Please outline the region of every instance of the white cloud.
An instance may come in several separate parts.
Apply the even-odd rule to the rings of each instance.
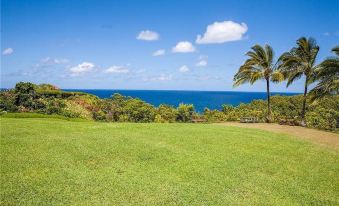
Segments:
[[[154,56],[161,56],[165,54],[165,50],[163,49],[161,49],[156,51],[151,55]]]
[[[323,35],[326,36],[335,36],[339,35],[339,31],[335,32],[324,32]]]
[[[41,60],[41,62],[42,65],[47,65],[60,64],[64,64],[69,62],[69,60],[65,58],[53,58],[47,57]]]
[[[207,59],[208,61],[208,56],[201,56],[200,55],[199,60],[196,64],[197,67],[202,67],[207,66],[208,62]]]
[[[196,79],[200,81],[215,80],[221,80],[222,78],[218,76],[212,76],[208,75],[206,76],[197,76]]]
[[[7,48],[3,50],[2,54],[5,55],[9,55],[13,53],[14,51],[14,49],[12,48]]]
[[[199,35],[197,36],[196,43],[199,44],[223,43],[225,42],[241,40],[248,29],[247,25],[245,23],[241,23],[241,24],[231,21],[224,21],[222,22],[215,22],[212,24],[207,26],[206,32],[203,36]]]
[[[196,65],[197,66],[199,67],[203,67],[207,65],[207,60],[199,60]]]
[[[156,32],[148,30],[143,30],[145,31],[142,31],[138,34],[137,39],[140,40],[150,41],[154,41],[159,39],[159,34]]]
[[[144,79],[144,81],[171,81],[173,76],[174,75],[168,74],[161,74],[161,75],[148,78]]]
[[[103,72],[108,73],[128,73],[129,71],[129,69],[125,67],[121,66],[116,66],[114,65],[110,67]]]
[[[180,41],[182,42],[178,42],[176,46],[172,48],[172,52],[184,53],[193,52],[195,51],[195,47],[193,46],[191,42],[187,41]]]
[[[54,63],[59,64],[64,64],[69,62],[69,60],[65,58],[61,58],[63,59],[59,58],[61,59],[56,58],[52,61],[54,61]]]
[[[73,76],[75,76],[85,73],[93,71],[95,66],[93,63],[89,62],[84,62],[82,63],[77,65],[77,66],[70,68],[71,73],[72,71]]]
[[[188,72],[191,70],[185,65],[184,65],[179,68],[179,72],[183,73]]]

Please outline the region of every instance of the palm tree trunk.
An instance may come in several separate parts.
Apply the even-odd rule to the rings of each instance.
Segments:
[[[270,94],[270,90],[269,79],[266,79],[267,89],[267,103],[268,109],[267,120],[266,120],[269,124],[271,121],[271,109]]]
[[[306,126],[305,118],[306,108],[307,93],[308,87],[308,77],[306,77],[304,90],[303,101],[302,109],[301,114],[301,118],[302,118],[301,122],[301,126]]]

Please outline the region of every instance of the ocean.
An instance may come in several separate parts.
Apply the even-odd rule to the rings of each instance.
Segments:
[[[115,93],[120,93],[121,95],[128,96],[141,99],[155,106],[159,106],[161,104],[167,104],[172,105],[176,107],[181,103],[189,104],[193,104],[197,112],[202,112],[206,106],[211,109],[221,109],[223,104],[229,104],[235,106],[239,105],[241,103],[248,103],[256,99],[266,99],[266,92],[244,92],[222,91],[185,91],[163,90],[114,90],[92,89],[64,89],[64,91],[86,92],[97,96],[101,98],[108,98]],[[287,96],[296,95],[299,93],[271,93],[271,95],[282,95]]]

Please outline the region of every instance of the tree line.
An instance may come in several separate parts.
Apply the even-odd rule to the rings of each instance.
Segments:
[[[253,46],[250,51],[245,54],[249,57],[240,67],[234,78],[234,87],[246,83],[252,84],[259,80],[266,80],[267,96],[267,111],[266,122],[272,122],[271,109],[270,82],[277,83],[287,80],[287,87],[289,86],[297,80],[303,77],[305,78],[304,85],[303,98],[301,112],[300,111],[301,120],[300,125],[306,126],[305,116],[307,107],[307,98],[310,98],[311,102],[329,95],[337,95],[339,90],[339,46],[335,46],[332,50],[336,56],[328,58],[319,64],[316,64],[317,56],[320,48],[317,44],[315,39],[311,38],[302,37],[296,41],[296,46],[289,51],[284,53],[276,60],[274,58],[274,52],[271,46],[267,45],[262,46],[258,45]],[[315,82],[318,84],[308,93],[308,87]]]
[[[268,113],[266,100],[255,100],[247,104],[241,104],[237,106],[227,105],[223,105],[221,110],[212,110],[206,107],[203,112],[199,113],[195,111],[194,105],[190,104],[180,104],[176,107],[170,105],[162,104],[156,107],[139,99],[121,95],[116,93],[109,98],[102,99],[94,95],[80,92],[65,92],[52,85],[46,84],[37,85],[29,82],[18,82],[14,89],[5,90],[0,92],[0,114],[7,116],[21,117],[33,116],[37,113],[51,115],[60,115],[60,117],[73,118],[78,118],[90,120],[109,122],[141,122],[145,123],[150,122],[164,123],[185,122],[193,122],[196,120],[201,120],[208,122],[238,121],[243,117],[254,117],[260,122],[266,122]],[[333,95],[324,97],[313,102],[307,98],[308,109],[305,119],[308,127],[330,130],[337,130],[339,127],[339,95]],[[291,125],[299,125],[301,120],[300,113],[302,107],[303,95],[287,96],[277,96],[271,96],[271,109],[270,114],[272,122]]]

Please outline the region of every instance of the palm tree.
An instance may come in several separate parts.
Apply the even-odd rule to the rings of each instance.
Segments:
[[[335,46],[332,50],[336,55],[335,57],[331,57],[327,59],[320,64],[318,69],[316,71],[316,80],[318,80],[319,81],[315,88],[310,91],[311,97],[312,102],[316,99],[321,98],[328,95],[334,95],[339,93],[339,46]]]
[[[234,86],[238,86],[248,82],[252,84],[258,80],[265,80],[267,88],[267,105],[268,109],[267,118],[267,122],[271,122],[271,113],[270,90],[270,81],[277,82],[283,81],[284,77],[282,73],[277,70],[277,63],[274,63],[274,53],[272,47],[266,45],[263,47],[259,45],[255,45],[250,49],[253,49],[245,54],[249,57],[245,62],[239,69],[239,71],[235,74],[234,79]]]
[[[316,70],[318,66],[315,64],[317,55],[319,50],[319,47],[316,42],[315,39],[311,38],[302,37],[296,41],[298,47],[293,47],[290,51],[283,54],[279,59],[281,63],[280,68],[283,73],[284,73],[287,80],[287,87],[291,85],[295,81],[301,78],[301,77],[305,76],[303,100],[301,115],[302,120],[301,125],[306,126],[305,122],[306,104],[308,90],[308,86],[315,80]]]

